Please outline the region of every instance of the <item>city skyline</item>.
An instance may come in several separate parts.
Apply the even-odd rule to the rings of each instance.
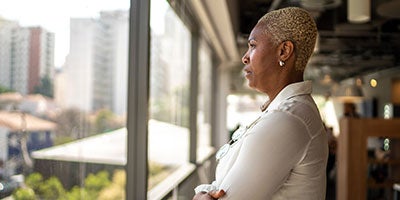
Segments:
[[[55,34],[55,56],[54,60],[56,68],[61,68],[69,52],[70,28],[70,18],[98,18],[101,11],[124,10],[128,10],[130,7],[130,0],[124,0],[61,0],[56,1],[50,0],[38,0],[34,1],[28,0],[12,0],[14,1],[0,2],[0,17],[17,22],[21,26],[39,26]],[[168,2],[161,0],[153,0],[151,3],[152,10],[151,25],[153,31],[157,33],[162,33],[164,29],[164,25],[158,19],[164,15],[168,7]]]
[[[112,10],[129,9],[130,5],[130,0],[115,0],[111,1],[107,0],[73,0],[63,1],[41,0],[29,1],[31,0],[12,0],[14,1],[0,2],[0,16],[8,20],[16,21],[21,26],[39,26],[55,34],[55,68],[63,67],[62,66],[69,51],[69,42],[70,18],[95,18],[99,16],[100,11],[107,10]]]

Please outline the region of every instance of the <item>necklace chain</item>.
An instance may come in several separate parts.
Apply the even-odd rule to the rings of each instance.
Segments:
[[[256,124],[266,112],[262,112],[264,113],[261,115],[255,120],[250,124],[246,126],[241,126],[233,133],[231,138],[229,142],[225,144],[217,151],[216,156],[216,160],[218,161],[227,154],[231,146],[232,145],[246,134],[246,132]]]

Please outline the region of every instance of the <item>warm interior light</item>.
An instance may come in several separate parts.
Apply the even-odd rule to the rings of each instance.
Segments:
[[[347,12],[348,20],[353,23],[365,23],[369,21],[370,21],[371,9],[370,4],[370,0],[348,0],[348,8]]]
[[[342,85],[344,86],[340,86],[338,92],[337,90],[336,96],[350,96],[359,97],[363,96],[363,94],[361,88],[355,85]]]
[[[363,83],[362,79],[361,78],[357,78],[356,81],[356,86],[357,86],[361,87]]]
[[[321,81],[322,84],[327,85],[331,84],[332,83],[332,79],[330,75],[329,74],[325,74],[323,79]]]
[[[377,86],[377,82],[376,79],[371,79],[370,82],[370,86],[375,88]]]
[[[338,87],[334,93],[334,97],[339,100],[345,102],[356,102],[360,101],[363,97],[363,92],[361,88],[362,87],[357,86],[355,82],[352,84],[343,84]]]

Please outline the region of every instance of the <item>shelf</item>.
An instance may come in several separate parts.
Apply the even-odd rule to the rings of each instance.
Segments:
[[[367,187],[371,189],[386,188],[392,188],[394,184],[395,183],[396,183],[395,181],[391,180],[387,180],[380,183],[378,183],[372,179],[368,179],[367,182]]]
[[[382,160],[374,159],[368,159],[368,163],[371,164],[383,164],[396,165],[400,165],[400,159],[386,159]]]
[[[340,121],[340,135],[338,136],[337,161],[337,192],[336,198],[342,200],[367,199],[372,196],[366,191],[378,189],[392,190],[394,182],[400,182],[400,143],[396,140],[390,143],[391,155],[390,153],[391,159],[383,160],[372,159],[368,157],[368,152],[367,141],[369,137],[388,137],[396,139],[400,139],[400,119],[372,119],[342,118]],[[372,177],[368,177],[369,167],[374,164],[378,165],[380,164],[385,165],[387,164],[390,169],[388,169],[388,180],[383,182],[376,182]]]

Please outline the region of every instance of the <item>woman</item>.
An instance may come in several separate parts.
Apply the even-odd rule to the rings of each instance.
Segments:
[[[193,200],[212,199],[258,200],[273,199],[295,199],[318,200],[325,199],[326,174],[326,165],[328,153],[327,136],[317,108],[310,94],[312,89],[310,81],[303,81],[304,70],[314,48],[317,32],[315,22],[308,12],[300,8],[290,7],[269,12],[260,19],[250,34],[248,41],[248,49],[241,61],[245,64],[244,70],[249,86],[267,95],[269,99],[262,107],[262,112],[259,118],[247,126],[239,129],[233,136],[229,144],[223,146],[216,156],[219,161],[216,172],[216,180],[211,184],[204,184],[197,187]]]

